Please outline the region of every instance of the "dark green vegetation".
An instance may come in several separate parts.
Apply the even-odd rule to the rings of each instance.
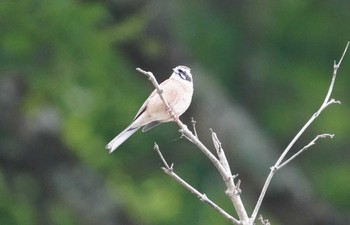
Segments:
[[[162,125],[146,133],[139,132],[109,156],[104,149],[105,144],[129,124],[137,110],[153,88],[146,78],[135,71],[136,66],[152,71],[160,81],[166,79],[175,65],[184,64],[192,68],[195,87],[193,103],[190,109],[181,119],[190,125],[190,116],[196,117],[200,138],[211,148],[209,128],[216,130],[230,159],[234,173],[239,173],[242,181],[242,198],[251,213],[269,168],[293,136],[322,103],[331,78],[333,60],[338,60],[350,36],[350,1],[344,1],[250,1],[246,2],[202,0],[194,4],[183,1],[142,1],[4,0],[0,2],[0,224],[15,225],[53,224],[58,225],[93,224],[161,224],[165,225],[186,224],[228,224],[219,215],[161,172],[160,161],[153,149],[153,141],[157,141],[169,162],[174,162],[176,171],[200,191],[205,193],[229,212],[235,215],[229,201],[225,198],[223,185],[212,165],[189,143],[180,138],[175,124]],[[340,67],[333,96],[343,104],[331,106],[315,122],[293,149],[298,150],[320,133],[336,133],[335,139],[322,140],[275,177],[260,211],[275,224],[349,224],[350,196],[350,143],[349,139],[350,127],[350,53]],[[239,154],[250,150],[228,142],[225,132],[227,121],[222,121],[232,111],[215,108],[216,114],[210,113],[212,90],[228,99],[234,108],[240,105],[261,134],[274,148],[266,147],[253,136],[240,137],[237,131],[234,140],[247,139],[258,148],[250,155]],[[212,87],[207,88],[204,95],[201,80],[206,77],[211,80]],[[259,163],[266,155],[260,148],[270,153],[262,167]]]

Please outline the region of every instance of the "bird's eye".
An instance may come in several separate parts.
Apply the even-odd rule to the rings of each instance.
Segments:
[[[177,73],[180,77],[180,78],[184,80],[191,81],[191,77],[186,73],[188,72],[182,69],[178,69],[177,72]]]

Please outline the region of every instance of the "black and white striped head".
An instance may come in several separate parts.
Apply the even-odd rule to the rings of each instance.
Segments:
[[[186,66],[178,66],[174,68],[173,71],[172,77],[176,78],[174,79],[179,79],[187,81],[192,82],[192,75],[190,71],[190,70],[191,69]]]

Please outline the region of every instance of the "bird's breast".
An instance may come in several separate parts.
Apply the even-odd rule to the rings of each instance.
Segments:
[[[161,89],[162,87],[164,97],[171,107],[173,111],[177,116],[181,116],[188,108],[191,102],[193,93],[193,88],[192,83],[186,81],[186,82],[175,80],[170,80],[164,84],[161,84]],[[149,101],[147,109],[147,114],[152,117],[158,121],[166,122],[172,120],[172,118],[166,108],[163,102],[157,93],[153,98]]]

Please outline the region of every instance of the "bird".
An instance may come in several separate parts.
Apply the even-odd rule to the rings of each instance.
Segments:
[[[191,103],[193,94],[193,81],[190,67],[181,65],[174,68],[170,77],[159,85],[165,99],[171,108],[167,108],[156,90],[154,90],[140,108],[130,125],[126,128],[105,146],[106,150],[110,153],[114,151],[141,127],[143,132],[147,131],[162,123],[176,120],[187,110]]]

